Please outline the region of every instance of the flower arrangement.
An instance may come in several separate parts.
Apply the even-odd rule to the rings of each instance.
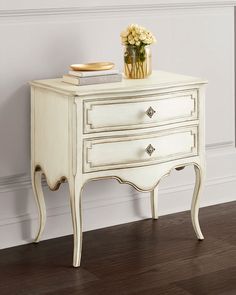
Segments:
[[[122,31],[120,37],[121,35],[121,40],[123,45],[145,46],[156,42],[156,40],[154,36],[150,31],[143,27],[136,24],[131,24],[125,29],[127,30]]]
[[[129,78],[134,78],[138,79],[140,78],[144,78],[151,74],[151,54],[150,49],[148,45],[150,45],[156,42],[154,35],[150,31],[143,27],[136,24],[131,24],[123,31],[122,31],[120,35],[122,44],[125,46],[124,61],[125,68],[124,69],[125,75]]]

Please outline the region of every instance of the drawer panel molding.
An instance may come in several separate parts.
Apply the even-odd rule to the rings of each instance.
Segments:
[[[136,167],[155,164],[185,157],[197,156],[198,152],[197,135],[198,127],[196,126],[186,128],[172,129],[167,132],[153,133],[145,133],[141,135],[133,136],[107,138],[84,140],[84,151],[85,155],[84,160],[84,172],[91,172],[112,169],[118,169],[132,167]]]
[[[195,89],[192,90],[175,92],[164,94],[157,94],[152,96],[139,98],[115,99],[100,100],[84,101],[84,133],[89,133],[109,131],[134,129],[160,126],[166,124],[176,123],[191,120],[196,120],[198,117],[198,91]]]

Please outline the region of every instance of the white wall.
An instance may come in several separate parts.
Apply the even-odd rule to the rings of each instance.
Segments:
[[[122,49],[119,38],[120,31],[130,23],[137,23],[148,27],[157,37],[157,44],[153,46],[153,68],[204,77],[209,81],[206,104],[207,179],[202,202],[202,206],[234,200],[236,195],[236,173],[234,91],[234,9],[233,5],[235,1],[159,1],[149,0],[144,6],[141,0],[120,1],[118,6],[115,1],[101,0],[97,1],[28,1],[2,0],[0,4],[0,183],[0,248],[28,242],[34,236],[37,223],[37,213],[30,185],[29,165],[30,161],[29,136],[30,126],[29,109],[30,95],[27,81],[41,78],[60,77],[68,68],[71,63],[75,63],[99,60],[112,60],[122,69]],[[91,183],[87,185],[84,191],[84,229],[88,230],[150,217],[148,194],[138,193],[128,186],[111,180]],[[188,168],[181,172],[175,172],[162,182],[160,192],[160,215],[189,209],[194,178],[192,169]],[[67,187],[65,184],[58,192],[50,193],[45,186],[45,192],[49,218],[44,238],[50,238],[71,233],[71,227]]]

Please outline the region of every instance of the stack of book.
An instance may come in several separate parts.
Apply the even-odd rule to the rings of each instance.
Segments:
[[[76,71],[70,70],[68,74],[64,75],[63,76],[62,81],[70,84],[82,86],[80,85],[89,85],[96,84],[109,83],[120,82],[122,79],[122,74],[118,71],[120,70],[113,69],[109,70],[89,71]]]

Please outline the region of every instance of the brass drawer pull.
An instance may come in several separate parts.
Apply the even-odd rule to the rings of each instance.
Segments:
[[[150,143],[146,149],[146,153],[147,152],[149,156],[151,156],[155,150],[155,149]]]
[[[147,109],[146,114],[150,117],[148,118],[152,118],[152,117],[156,112],[151,106]]]

